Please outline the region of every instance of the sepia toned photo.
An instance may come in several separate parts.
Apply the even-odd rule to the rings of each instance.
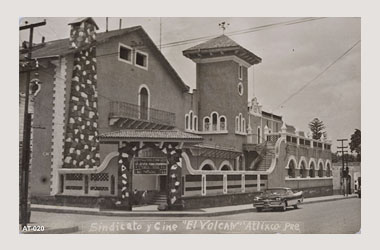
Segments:
[[[361,17],[71,17],[21,17],[19,24],[19,234],[338,234],[356,234],[361,232]]]

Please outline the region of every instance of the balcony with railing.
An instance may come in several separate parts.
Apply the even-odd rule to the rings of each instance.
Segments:
[[[110,103],[109,122],[110,126],[116,126],[121,128],[132,129],[170,129],[175,127],[175,122],[176,118],[174,113],[156,109],[143,107],[138,105],[124,102],[112,101]]]

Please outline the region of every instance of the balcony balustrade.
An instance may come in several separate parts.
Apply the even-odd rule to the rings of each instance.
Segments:
[[[124,102],[110,101],[110,107],[109,118],[111,126],[118,126],[123,128],[140,129],[170,129],[175,127],[175,122],[176,118],[174,113],[169,112],[152,108],[148,108],[144,107],[134,104]]]

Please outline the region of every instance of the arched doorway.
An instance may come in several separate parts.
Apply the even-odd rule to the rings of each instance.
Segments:
[[[319,165],[318,175],[319,177],[323,177],[324,174],[322,173],[324,172],[323,169],[323,165],[321,162]]]
[[[307,176],[307,172],[306,165],[304,161],[301,161],[301,165],[300,172],[301,178],[306,178]]]
[[[294,178],[296,177],[295,168],[295,164],[294,160],[290,160],[289,162],[288,169],[288,175],[290,178]]]
[[[147,120],[148,120],[148,116],[149,100],[149,94],[147,88],[143,87],[140,90],[139,95],[140,99],[139,97],[140,115],[140,119]]]
[[[202,168],[201,170],[214,170],[212,166],[209,164],[205,164]]]
[[[311,162],[310,166],[309,175],[312,179],[313,178],[315,177],[315,167],[314,162]]]

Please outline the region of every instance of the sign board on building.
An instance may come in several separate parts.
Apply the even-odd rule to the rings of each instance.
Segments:
[[[153,158],[134,158],[133,163],[134,166],[133,171],[134,174],[140,174],[159,175],[166,175],[167,173],[167,165],[168,163],[166,158],[155,157]]]

